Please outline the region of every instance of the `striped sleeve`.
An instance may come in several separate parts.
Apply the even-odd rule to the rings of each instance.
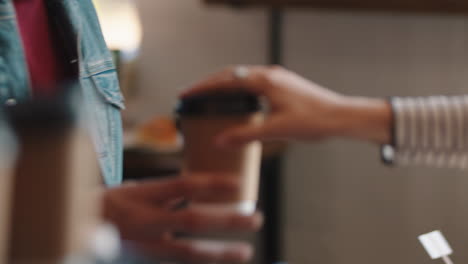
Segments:
[[[394,137],[393,141],[395,152],[394,159],[394,163],[398,165],[425,165],[437,167],[466,168],[468,167],[468,95],[451,97],[443,96],[439,96],[415,98],[392,98],[392,104],[394,115]]]

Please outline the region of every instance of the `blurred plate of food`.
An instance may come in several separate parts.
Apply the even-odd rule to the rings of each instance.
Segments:
[[[134,129],[125,132],[124,139],[124,144],[126,149],[133,148],[143,149],[151,151],[166,153],[176,153],[181,151],[183,147],[183,139],[177,128],[175,120],[171,117],[159,116],[153,118],[138,125]]]

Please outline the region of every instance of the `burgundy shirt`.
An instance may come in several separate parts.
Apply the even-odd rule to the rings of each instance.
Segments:
[[[58,84],[65,79],[66,74],[64,65],[59,56],[58,48],[54,40],[53,32],[48,19],[45,3],[46,0],[14,0],[20,32],[24,46],[27,63],[30,75],[32,90],[34,96],[48,96],[53,95],[56,91]]]

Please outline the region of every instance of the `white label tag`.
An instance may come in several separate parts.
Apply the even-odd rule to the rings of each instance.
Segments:
[[[443,235],[440,231],[433,231],[433,232],[419,236],[419,239],[422,244],[432,259],[437,259],[442,257],[451,255],[454,252]]]

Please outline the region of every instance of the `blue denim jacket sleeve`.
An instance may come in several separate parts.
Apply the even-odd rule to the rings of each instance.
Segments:
[[[17,26],[14,9],[11,0],[0,0],[0,101],[2,103],[10,98],[23,99],[29,97],[29,86],[28,75],[24,53]]]
[[[89,122],[89,130],[97,151],[101,168],[105,183],[110,186],[120,184],[122,180],[122,165],[123,161],[122,146],[122,128],[120,112],[124,107],[122,95],[119,86],[118,78],[111,54],[105,43],[94,7],[91,0],[52,0],[62,5],[77,37],[77,42],[79,58],[79,74],[82,94],[84,98],[83,110],[88,113]],[[19,34],[12,0],[0,0],[0,105],[10,100],[20,101],[30,97],[29,76],[26,66],[24,52]]]
[[[89,113],[89,128],[98,153],[103,176],[107,185],[111,186],[120,184],[122,180],[122,165],[123,161],[122,146],[122,127],[120,111],[124,108],[123,97],[120,91],[117,73],[111,54],[106,45],[102,34],[97,15],[91,0],[67,0],[63,2],[68,13],[71,21],[77,33],[78,45],[78,50],[80,65],[80,79],[85,110]]]

